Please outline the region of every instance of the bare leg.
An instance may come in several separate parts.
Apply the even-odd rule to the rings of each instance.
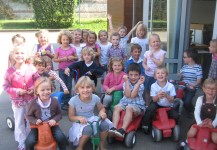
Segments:
[[[105,144],[108,133],[107,131],[103,131],[105,132],[101,132],[100,135],[100,150],[105,150]]]
[[[120,119],[120,113],[122,110],[122,108],[116,105],[114,108],[113,117],[113,124],[116,129],[118,124],[118,123]]]
[[[89,139],[90,137],[86,135],[82,135],[80,139],[79,144],[77,148],[77,150],[83,150],[84,146]]]
[[[216,132],[212,132],[211,137],[213,143],[216,144],[217,144],[217,133]]]
[[[191,127],[189,131],[188,130],[187,137],[188,137],[192,138],[196,136],[197,130],[197,129],[192,126]]]
[[[126,109],[126,113],[124,117],[123,122],[122,128],[125,130],[126,130],[128,126],[131,122],[133,118],[133,109],[131,107],[127,107]]]

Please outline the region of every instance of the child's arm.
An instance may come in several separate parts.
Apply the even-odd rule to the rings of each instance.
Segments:
[[[144,71],[149,71],[150,69],[151,68],[147,66],[147,59],[148,58],[144,57],[143,62],[142,64],[144,69],[146,70]]]
[[[78,59],[78,57],[75,51],[74,55],[70,56],[67,56],[67,60],[72,61],[77,61]]]
[[[52,45],[50,43],[51,51],[47,50],[46,49],[46,53],[52,60],[54,56],[54,49]]]
[[[123,78],[125,82],[125,86],[124,95],[129,98],[131,97],[131,91],[129,83],[128,76],[126,75],[124,75]]]
[[[197,125],[198,125],[202,124],[202,120],[200,116],[201,112],[202,102],[203,99],[201,95],[199,98],[198,96],[195,106],[194,115]]]
[[[109,29],[112,31],[110,32],[114,32],[114,30],[112,22],[112,17],[109,13],[107,16],[107,17],[109,24]]]
[[[55,52],[53,61],[57,63],[58,63],[62,62],[67,61],[67,57],[59,58],[57,57],[59,57],[57,52],[56,54]]]
[[[81,116],[75,116],[75,108],[73,106],[69,105],[69,109],[68,113],[69,119],[71,122],[80,121],[80,123],[84,124],[88,123],[87,122],[86,118],[85,118]]]
[[[100,57],[101,53],[101,49],[99,45],[97,43],[96,46],[97,51],[95,53],[95,57]]]
[[[101,117],[103,119],[107,118],[107,116],[105,112],[105,109],[102,103],[100,101],[97,105],[97,107],[99,111],[99,117]]]
[[[141,76],[139,80],[134,87],[131,93],[131,96],[129,97],[134,98],[138,96],[139,89],[141,84],[143,84],[145,80],[145,77],[143,76]]]
[[[164,64],[165,56],[166,53],[161,56],[159,60],[154,57],[153,54],[154,53],[150,53],[150,57],[154,63],[158,66],[160,66]]]
[[[50,126],[53,126],[57,123],[55,122],[59,122],[62,118],[62,115],[60,107],[58,102],[57,99],[55,99],[51,98],[52,102],[51,105],[53,105],[49,108],[53,108],[51,107],[53,106],[55,113],[54,114],[48,122]]]
[[[125,75],[124,71],[123,73],[122,71],[121,76],[122,76],[120,84],[115,86],[114,87],[115,90],[122,90],[123,88],[124,78],[123,80],[123,75]]]
[[[133,31],[138,27],[138,25],[143,23],[144,22],[140,21],[127,33],[129,34],[126,35],[129,39],[130,37],[131,36]]]

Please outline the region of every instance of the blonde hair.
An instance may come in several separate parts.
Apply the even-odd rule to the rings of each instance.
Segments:
[[[209,42],[215,44],[215,53],[217,53],[217,39],[213,39]]]
[[[149,44],[150,42],[152,37],[157,37],[161,43],[160,36],[158,34],[154,33],[152,33],[149,37]]]
[[[61,39],[63,35],[67,36],[69,38],[69,42],[70,44],[72,40],[72,36],[70,31],[68,30],[61,30],[59,33],[57,40],[58,43],[61,44],[62,44]]]
[[[34,95],[36,95],[37,97],[38,93],[37,92],[38,88],[41,84],[46,82],[50,84],[51,88],[51,92],[55,91],[54,90],[52,82],[48,77],[40,77],[35,81],[34,86]]]
[[[203,86],[204,89],[207,85],[215,85],[216,88],[217,86],[217,80],[211,79],[213,78],[208,78],[204,81]]]
[[[84,47],[82,50],[81,56],[81,60],[84,60],[83,56],[84,54],[88,54],[91,55],[91,60],[94,60],[95,56],[94,55],[94,50],[90,47]]]
[[[138,37],[139,30],[140,31],[144,31],[143,39],[144,38],[148,37],[147,36],[147,27],[143,24],[139,24],[137,28],[136,29],[136,36]]]
[[[122,58],[116,57],[112,57],[109,62],[108,69],[111,73],[113,70],[112,65],[113,67],[114,62],[120,62],[122,66],[122,72],[124,68],[124,60]]]
[[[14,58],[14,56],[16,52],[17,51],[21,49],[24,51],[25,61],[24,59],[25,63],[27,59],[28,58],[26,48],[25,50],[25,46],[21,45],[17,46],[14,46],[11,52],[13,53],[11,53],[12,55],[12,59],[15,61]],[[16,63],[17,62],[15,62],[15,63]]]
[[[159,70],[163,70],[166,74],[168,77],[169,73],[167,69],[165,68],[167,67],[162,66],[159,66],[155,69],[154,74],[155,75],[157,74],[155,73]]]
[[[118,29],[118,32],[122,29],[126,30],[124,31],[127,32],[127,27],[122,25],[122,27],[121,25]]]
[[[38,38],[40,34],[44,34],[46,37],[48,43],[49,41],[48,37],[49,31],[46,29],[43,29],[39,30],[39,31],[35,33],[35,36]]]
[[[78,93],[78,88],[85,85],[87,86],[91,86],[94,93],[95,89],[95,86],[91,79],[87,76],[83,76],[81,77],[80,77],[76,84],[74,88],[75,88],[76,93]]]

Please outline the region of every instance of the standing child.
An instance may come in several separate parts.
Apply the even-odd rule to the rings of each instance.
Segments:
[[[24,143],[29,130],[29,128],[26,124],[24,120],[26,112],[26,111],[25,107],[29,104],[28,103],[34,99],[33,91],[34,85],[34,81],[32,77],[35,73],[36,72],[35,67],[31,64],[25,64],[27,51],[25,50],[23,46],[13,47],[13,51],[12,55],[15,62],[15,64],[9,68],[7,70],[5,75],[3,87],[6,92],[10,95],[10,97],[12,104],[12,109],[14,114],[15,124],[15,128],[14,133],[15,139],[19,144],[18,149],[21,150],[25,149],[25,147]]]
[[[166,52],[160,48],[161,43],[160,38],[158,34],[151,34],[149,40],[149,44],[151,48],[151,49],[145,52],[143,62],[143,66],[145,70],[145,77],[146,79],[144,84],[145,88],[144,94],[145,94],[146,105],[148,106],[150,101],[150,88],[152,84],[156,81],[154,77],[154,74],[155,70],[158,66],[162,66],[164,63],[165,56]]]
[[[196,64],[197,58],[197,51],[195,50],[189,49],[184,51],[183,57],[185,65],[181,68],[180,72],[181,80],[187,84],[187,86],[184,91],[185,92],[185,96],[183,100],[184,102],[184,108],[188,111],[186,112],[191,113],[187,116],[191,117],[193,112],[194,112],[194,107],[192,103],[192,100],[196,93],[196,89],[201,83],[203,75],[202,74],[202,68],[200,65]]]
[[[131,57],[126,61],[125,68],[125,72],[129,72],[127,70],[129,64],[134,63],[138,63],[140,67],[141,71],[141,75],[143,75],[144,77],[145,73],[143,66],[143,59],[140,58],[142,50],[141,46],[138,44],[132,44],[131,47]]]
[[[143,59],[144,58],[144,54],[145,52],[148,48],[148,44],[147,31],[147,27],[143,24],[139,24],[136,30],[136,37],[135,37],[131,39],[131,43],[135,44],[139,44],[142,48],[142,51],[140,57],[141,58]]]
[[[144,113],[145,107],[145,103],[142,96],[144,90],[144,86],[143,84],[145,80],[144,76],[140,76],[141,74],[141,72],[139,64],[135,63],[133,63],[129,65],[127,71],[128,69],[127,75],[124,75],[123,77],[124,81],[125,81],[123,85],[124,93],[124,97],[121,99],[119,104],[114,107],[113,118],[113,125],[115,126],[108,131],[115,133],[115,135],[116,135],[123,138],[126,132],[126,130],[128,126],[131,122],[132,121],[134,116],[137,116],[143,113]],[[126,113],[123,119],[123,124],[121,128],[117,130],[117,128],[120,118],[120,112],[125,109]]]
[[[106,76],[103,84],[103,88],[106,94],[103,100],[103,104],[106,109],[108,109],[112,100],[112,92],[116,91],[121,90],[123,89],[123,85],[124,81],[123,76],[126,74],[123,71],[124,63],[122,59],[118,58],[112,58],[109,64],[109,72]]]
[[[174,85],[167,80],[168,74],[168,72],[165,67],[159,67],[155,69],[154,76],[157,80],[156,82],[151,85],[151,89],[150,94],[152,98],[152,100],[150,104],[147,108],[145,114],[143,118],[143,129],[144,127],[146,130],[148,134],[151,128],[152,121],[155,116],[155,115],[157,108],[164,107],[171,107],[172,109],[168,111],[167,112],[167,113],[170,119],[171,118],[175,119],[176,123],[178,122],[179,116],[178,112],[173,108],[174,98],[176,95],[176,93]]]
[[[112,44],[112,46],[108,49],[107,56],[109,60],[113,57],[118,57],[124,60],[125,63],[127,57],[126,52],[126,50],[125,49],[120,47],[119,43],[120,39],[120,37],[119,33],[115,32],[110,36],[110,40]]]
[[[62,109],[67,109],[68,105],[68,102],[71,97],[72,83],[73,72],[70,72],[72,73],[66,75],[64,72],[64,71],[68,66],[73,64],[75,60],[76,62],[78,59],[76,52],[76,49],[70,46],[71,40],[71,33],[67,30],[61,30],[58,36],[58,43],[62,45],[61,46],[55,50],[54,61],[55,62],[59,63],[58,65],[59,75],[62,80],[63,80],[67,87],[69,91],[69,94],[65,94],[63,97],[63,102]],[[63,91],[62,87],[60,87],[61,91]]]
[[[87,42],[87,37],[89,30],[90,29],[82,29],[82,42],[80,43],[86,44]]]
[[[99,126],[100,136],[100,148],[101,150],[105,150],[105,143],[107,136],[107,131],[109,130],[109,126],[108,119],[106,119],[107,116],[105,112],[105,108],[103,106],[100,101],[100,99],[97,95],[93,94],[95,87],[89,77],[85,76],[84,76],[80,78],[75,86],[76,93],[78,93],[78,95],[76,95],[70,99],[69,104],[69,120],[74,123],[72,123],[72,126],[69,131],[69,140],[74,143],[73,144],[73,145],[78,146],[76,150],[83,150],[84,146],[88,140],[91,136],[93,131],[92,130],[91,126],[86,122],[88,121],[92,121],[97,119],[98,117],[94,115],[94,108],[97,107],[99,114],[98,116],[102,118],[102,120]],[[78,121],[81,123],[76,123],[76,121]]]
[[[209,78],[204,81],[202,89],[203,89],[204,95],[199,97],[198,98],[196,102],[194,113],[194,115],[195,121],[198,126],[212,128],[216,128],[217,126],[217,113],[216,115],[217,107],[217,81],[214,80],[210,78]],[[192,138],[196,136],[198,130],[192,125],[189,131],[188,130],[187,138]],[[217,144],[217,134],[216,132],[212,132],[211,135],[211,139],[213,143]],[[179,149],[184,149],[184,147],[186,144],[186,142],[182,142],[177,145],[178,150]]]
[[[210,41],[210,45],[209,50],[211,54],[212,52],[212,61],[209,71],[208,77],[213,79],[217,80],[217,39],[212,39],[214,40]]]
[[[62,117],[60,108],[58,102],[55,98],[51,98],[50,96],[53,90],[52,89],[52,83],[50,79],[45,77],[41,77],[36,80],[36,81],[34,85],[34,92],[37,97],[37,99],[31,102],[28,108],[26,117],[29,122],[34,125],[38,125],[44,122],[48,122],[49,126],[50,124],[52,134],[54,138],[57,142],[60,149],[62,150],[66,150],[66,138],[59,127],[60,126],[55,126],[56,123],[61,120]],[[31,130],[25,142],[26,148],[27,150],[31,149],[32,150],[39,139],[38,138],[38,129],[31,129]]]

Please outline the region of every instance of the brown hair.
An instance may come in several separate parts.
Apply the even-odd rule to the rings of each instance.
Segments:
[[[44,59],[41,57],[34,57],[34,63],[33,64],[34,66],[41,65],[45,67],[46,67],[46,63]]]
[[[13,36],[12,37],[11,41],[12,39],[12,43],[14,43],[14,40],[17,38],[22,38],[24,43],[25,43],[26,39],[25,41],[24,35],[23,37],[21,34],[16,34]]]
[[[124,29],[126,33],[127,31],[127,27],[123,25],[118,28],[118,32],[122,29]]]
[[[108,39],[108,32],[105,30],[100,30],[98,33],[98,38],[100,38],[100,36],[102,33],[106,33]]]
[[[34,86],[34,94],[37,96],[38,95],[37,90],[40,85],[45,82],[48,82],[50,84],[51,88],[51,92],[53,92],[54,91],[52,82],[51,81],[48,77],[40,77],[35,81]]]
[[[140,50],[141,53],[142,51],[142,49],[140,45],[138,44],[132,44],[131,47],[131,52],[134,52],[132,51],[136,49]]]
[[[120,62],[121,63],[123,67],[122,70],[124,69],[124,60],[122,58],[116,57],[112,57],[109,62],[108,69],[111,73],[113,70],[112,65],[113,67],[114,62]]]
[[[94,35],[95,39],[96,42],[97,40],[97,36],[95,32],[93,31],[88,31],[87,38],[88,41],[88,37],[92,34]]]
[[[91,60],[94,60],[95,56],[94,58],[94,50],[90,47],[85,47],[82,49],[81,56],[81,60],[84,60],[83,56],[84,54],[88,54],[91,55]]]
[[[57,40],[58,43],[61,44],[62,44],[61,39],[63,35],[66,35],[69,39],[70,44],[72,40],[72,36],[69,30],[61,30],[59,33]]]
[[[120,34],[118,32],[114,32],[110,35],[110,39],[114,36],[118,36],[120,40]]]

